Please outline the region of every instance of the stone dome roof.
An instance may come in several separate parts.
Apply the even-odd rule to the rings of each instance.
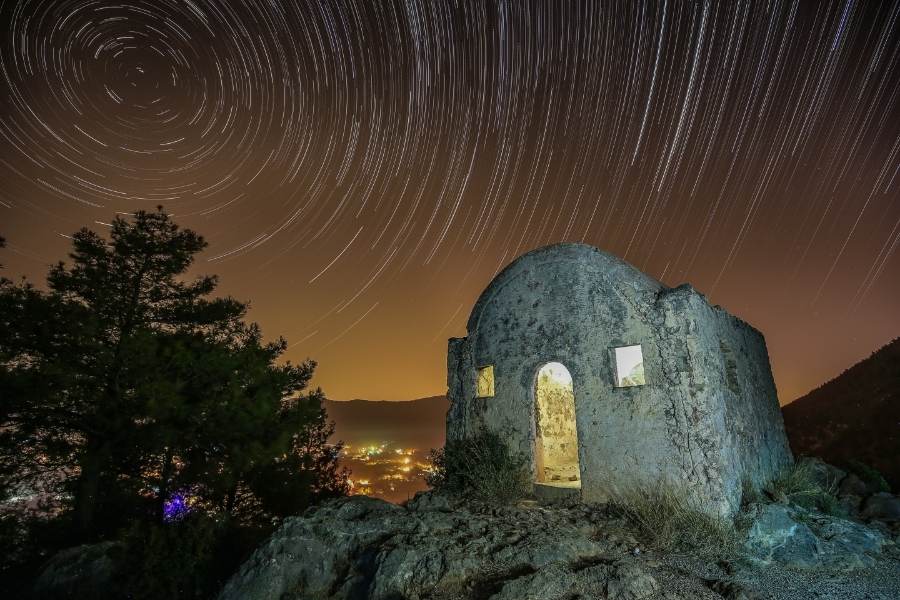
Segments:
[[[614,255],[587,244],[566,242],[544,246],[530,251],[518,257],[505,267],[488,285],[478,298],[470,314],[467,324],[467,331],[472,332],[476,327],[483,309],[508,283],[528,271],[546,269],[560,269],[560,263],[567,266],[562,268],[576,269],[605,274],[606,278],[629,283],[637,290],[656,294],[668,288],[632,265]]]

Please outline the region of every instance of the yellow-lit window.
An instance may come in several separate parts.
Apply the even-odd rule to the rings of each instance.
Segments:
[[[494,368],[492,365],[477,368],[477,397],[493,397],[495,393],[494,382]]]

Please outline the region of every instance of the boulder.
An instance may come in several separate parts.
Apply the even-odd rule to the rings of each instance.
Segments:
[[[761,600],[761,598],[757,593],[738,582],[729,580],[710,580],[706,582],[709,588],[721,596],[725,600]]]
[[[863,502],[860,513],[860,517],[867,520],[876,520],[888,523],[900,523],[900,497],[886,492],[879,492],[869,497]]]
[[[690,598],[716,593],[734,600],[748,600],[755,595],[736,581],[728,568],[722,574],[729,579],[688,581],[677,589],[662,589],[656,577],[668,582],[674,573],[661,566],[665,558],[652,550],[642,551],[624,521],[601,507],[585,506],[561,507],[527,503],[501,507],[449,500],[423,493],[403,507],[361,496],[333,500],[297,518],[288,519],[250,558],[224,587],[219,600],[351,600],[406,600],[478,598],[498,600],[582,598],[628,600],[665,597]],[[757,504],[745,547],[752,564],[767,566],[774,562],[794,567],[850,570],[871,565],[885,543],[884,534],[862,524],[787,505]]]
[[[808,526],[793,519],[789,507],[777,504],[766,504],[758,507],[757,515],[749,531],[745,546],[751,556],[766,563],[774,561],[791,566],[804,567],[812,567],[818,564],[817,556],[820,552],[819,541]]]
[[[849,515],[856,515],[859,511],[863,501],[862,497],[852,494],[845,494],[838,497],[838,505]]]
[[[116,553],[122,551],[122,545],[116,542],[104,542],[96,544],[78,546],[60,551],[48,561],[37,578],[33,588],[33,596],[38,599],[108,597],[114,572],[114,562]]]
[[[756,517],[749,531],[745,546],[751,557],[764,563],[777,562],[788,566],[805,568],[826,567],[840,569],[852,569],[868,567],[874,563],[873,556],[880,554],[886,540],[883,533],[856,522],[781,504],[771,504],[758,507]]]
[[[541,577],[516,584],[524,589],[553,589],[553,574],[594,558],[611,548],[610,544],[586,537],[583,523],[569,510],[548,510],[542,507],[506,507],[490,509],[473,505],[471,511],[463,505],[451,511],[442,500],[422,494],[403,507],[361,496],[335,500],[301,517],[286,520],[280,529],[253,554],[223,589],[220,599],[263,600],[273,598],[370,598],[374,600],[403,597],[412,600],[456,589],[464,597],[477,587],[501,592],[507,579],[516,579],[540,571]]]
[[[505,582],[493,582],[489,579],[485,581],[482,589],[475,591],[482,595],[485,591],[489,593],[495,588],[500,587],[497,591],[489,596],[489,600],[564,600],[571,597],[574,590],[578,584],[576,574],[562,565],[557,564],[537,572],[530,569],[522,572],[521,576],[515,577]],[[604,578],[601,583],[606,583]]]
[[[802,461],[809,466],[816,481],[824,490],[836,490],[843,479],[847,476],[847,472],[826,462],[816,457],[804,457]]]
[[[376,553],[384,541],[396,535],[411,532],[416,526],[406,516],[407,511],[396,505],[364,496],[352,496],[324,504],[321,508],[305,516],[287,519],[277,531],[259,548],[226,585],[220,595],[222,599],[266,600],[276,598],[328,597],[339,589],[339,597],[353,597],[356,592],[369,588],[376,565]]]
[[[615,565],[606,587],[607,598],[611,600],[638,600],[652,596],[659,590],[659,585],[654,577],[645,571],[639,563],[632,561],[630,562],[620,562]]]
[[[490,600],[568,600],[574,597],[593,598],[602,598],[610,600],[639,600],[652,597],[661,589],[656,579],[635,561],[615,560],[586,565],[556,563],[537,571],[526,570],[519,576],[513,576],[502,583],[497,591],[489,596]],[[477,596],[484,596],[484,589],[476,590]],[[493,582],[494,587],[498,586],[497,582]]]
[[[818,558],[820,565],[842,569],[866,568],[874,563],[874,556],[880,553],[885,541],[883,534],[862,524],[845,519],[819,515],[814,517],[807,517],[811,522],[813,530],[820,541],[820,554]]]
[[[406,507],[411,510],[419,511],[434,510],[432,511],[450,512],[458,502],[446,494],[430,491],[426,492],[418,492],[412,499],[407,502]]]
[[[854,496],[863,497],[869,494],[869,486],[856,475],[852,473],[846,476],[841,482],[839,486],[839,496]]]

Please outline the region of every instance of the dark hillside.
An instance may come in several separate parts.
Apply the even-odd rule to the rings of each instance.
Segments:
[[[897,338],[837,377],[802,397],[783,407],[785,426],[794,453],[818,456],[833,464],[844,465],[851,461],[859,461],[878,469],[889,482],[893,490],[900,490],[900,338]]]
[[[412,447],[425,450],[442,447],[444,443],[446,413],[449,406],[444,395],[409,401],[371,401],[367,400],[327,401],[325,405],[330,419],[335,420],[336,428],[334,437],[356,446],[387,442],[397,446]]]

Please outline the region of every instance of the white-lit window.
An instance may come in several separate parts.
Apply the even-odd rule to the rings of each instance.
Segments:
[[[494,397],[494,376],[493,365],[489,365],[487,366],[479,367],[477,370],[477,397]]]
[[[625,387],[646,385],[642,353],[640,345],[627,346],[615,348],[616,376],[616,387]]]

